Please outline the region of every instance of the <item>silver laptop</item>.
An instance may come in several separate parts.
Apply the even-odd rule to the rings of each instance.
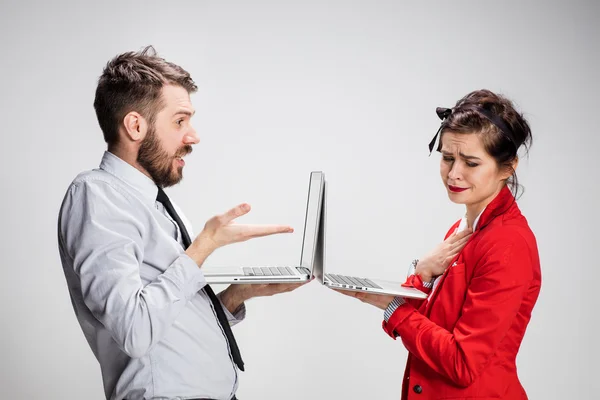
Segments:
[[[400,282],[389,281],[378,279],[343,275],[326,272],[325,252],[325,246],[327,210],[327,184],[325,180],[323,186],[323,190],[320,227],[317,242],[317,248],[314,273],[317,279],[322,284],[331,288],[342,290],[366,292],[385,295],[392,295],[409,298],[425,299],[428,295],[415,288],[411,288],[403,287]]]
[[[268,283],[299,282],[306,281],[312,278],[314,265],[317,249],[317,238],[319,231],[324,183],[324,174],[319,171],[313,171],[310,176],[306,212],[300,261],[299,265],[272,265],[237,267],[207,267],[202,270],[208,283],[240,284],[245,283]]]

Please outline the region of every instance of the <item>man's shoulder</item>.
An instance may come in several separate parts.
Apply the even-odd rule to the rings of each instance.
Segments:
[[[105,183],[110,185],[117,181],[116,177],[105,171],[101,169],[93,169],[91,170],[83,171],[76,176],[70,184],[69,189],[76,187],[83,187],[91,185],[102,185]]]
[[[98,188],[111,188],[118,191],[128,191],[127,185],[120,179],[108,172],[101,169],[94,169],[80,172],[71,183],[68,190],[80,189],[87,190]]]
[[[109,199],[113,201],[118,199],[122,201],[129,202],[134,201],[135,198],[127,184],[115,176],[108,172],[101,169],[94,169],[81,172],[73,180],[67,189],[66,198],[73,197],[85,198],[88,200],[100,201]]]

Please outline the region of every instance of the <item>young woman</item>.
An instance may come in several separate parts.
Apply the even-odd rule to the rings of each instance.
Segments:
[[[516,173],[519,148],[531,145],[531,133],[527,122],[508,99],[487,90],[479,90],[466,95],[451,109],[436,109],[443,123],[430,144],[431,151],[439,133],[440,141],[437,150],[441,152],[440,174],[450,201],[467,206],[465,215],[448,230],[445,241],[426,257],[413,262],[414,267],[405,284],[430,293],[427,300],[413,300],[364,293],[342,292],[385,310],[383,328],[393,339],[400,338],[409,352],[402,388],[402,399],[527,399],[526,394],[518,379],[515,360],[540,290],[541,274],[536,240],[515,200],[518,184]]]

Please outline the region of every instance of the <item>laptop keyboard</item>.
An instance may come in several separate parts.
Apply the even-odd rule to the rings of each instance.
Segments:
[[[243,271],[245,276],[282,276],[295,275],[294,271],[289,267],[243,267]]]
[[[363,288],[382,289],[382,288],[368,279],[364,278],[353,277],[334,274],[326,274],[325,276],[332,281],[341,285],[355,286],[359,288]]]

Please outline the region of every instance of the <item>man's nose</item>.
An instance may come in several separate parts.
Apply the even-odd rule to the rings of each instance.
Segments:
[[[184,144],[189,145],[195,144],[199,143],[200,140],[198,135],[196,131],[192,126],[186,134],[183,139]]]

